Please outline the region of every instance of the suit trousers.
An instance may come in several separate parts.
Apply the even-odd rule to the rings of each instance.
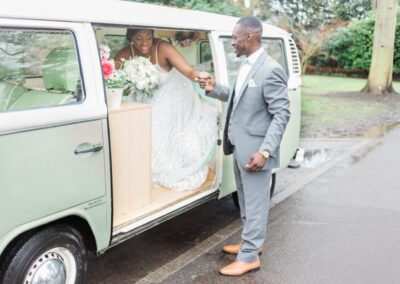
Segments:
[[[236,259],[243,262],[253,262],[259,259],[258,250],[263,246],[266,238],[267,230],[267,224],[270,196],[270,186],[271,170],[269,169],[256,172],[251,172],[242,167],[238,162],[235,148],[233,153],[234,159],[234,170],[241,216],[244,225],[241,237],[242,239],[242,243],[240,251]]]

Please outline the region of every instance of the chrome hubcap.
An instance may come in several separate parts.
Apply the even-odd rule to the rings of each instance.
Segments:
[[[73,284],[76,277],[76,273],[77,269],[75,259],[72,253],[68,250],[62,247],[57,247],[49,250],[44,253],[37,258],[30,267],[26,276],[23,283],[26,284]]]

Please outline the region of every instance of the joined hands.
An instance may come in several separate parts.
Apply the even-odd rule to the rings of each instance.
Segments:
[[[205,90],[207,92],[209,92],[213,90],[216,83],[214,77],[213,79],[212,75],[207,72],[201,71],[199,74],[194,80],[199,83],[200,87],[201,88]]]

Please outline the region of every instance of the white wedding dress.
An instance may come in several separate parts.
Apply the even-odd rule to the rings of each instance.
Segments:
[[[159,87],[154,93],[152,98],[149,102],[152,107],[152,178],[154,184],[178,191],[188,190],[198,188],[206,181],[208,174],[208,163],[216,151],[217,133],[217,108],[201,98],[195,90],[191,81],[174,68],[167,72],[160,67],[157,60],[156,66]]]

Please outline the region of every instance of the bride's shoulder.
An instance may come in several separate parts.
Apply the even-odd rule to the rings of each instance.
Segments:
[[[165,40],[161,39],[157,39],[156,44],[157,45],[159,49],[163,49],[173,47],[171,43]]]
[[[159,39],[157,43],[158,47],[158,53],[161,55],[174,55],[177,51],[175,47],[169,42],[165,40]]]
[[[131,50],[129,46],[126,46],[124,47],[117,52],[115,56],[115,59],[128,58],[130,55],[131,57]]]

